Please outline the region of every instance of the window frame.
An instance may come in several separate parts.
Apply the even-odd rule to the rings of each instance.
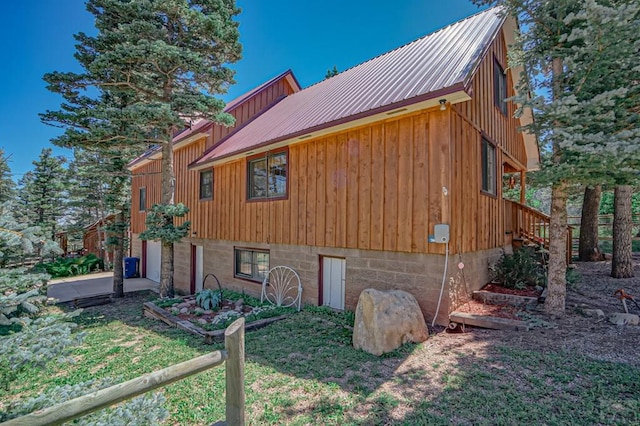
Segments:
[[[235,278],[253,282],[262,283],[265,277],[260,277],[259,264],[257,257],[258,254],[267,254],[267,266],[265,274],[270,270],[270,251],[267,249],[261,249],[242,247],[234,247],[234,269],[233,273]],[[251,254],[251,274],[241,273],[238,268],[240,259],[238,255],[243,252]]]
[[[288,199],[289,191],[289,151],[288,147],[283,147],[283,148],[258,154],[246,158],[246,171],[247,175],[246,188],[246,201],[251,202],[269,200],[277,200]],[[285,173],[285,177],[284,194],[280,194],[270,195],[268,191],[268,184],[266,190],[267,192],[265,196],[252,196],[252,183],[253,181],[252,168],[251,164],[263,160],[265,161],[266,175],[267,182],[269,180],[270,172],[270,164],[269,160],[273,157],[283,154],[285,154],[285,165],[284,169]]]
[[[497,197],[498,195],[498,177],[497,154],[497,145],[484,135],[481,138],[481,165],[480,169],[481,175],[481,192],[486,195]],[[491,159],[489,156],[489,152],[491,152]],[[489,159],[493,163],[491,165]],[[492,174],[488,174],[491,170]],[[494,180],[490,180],[492,176]]]
[[[139,187],[139,195],[138,193],[139,199],[139,203],[138,204],[139,208],[139,212],[145,212],[146,210],[146,193],[147,195],[146,187],[142,186],[144,187]]]
[[[507,79],[507,75],[505,72],[504,68],[498,59],[494,57],[493,79],[494,91],[494,104],[501,113],[506,116],[508,113],[508,108],[506,98],[508,98]]]
[[[199,201],[206,201],[213,200],[214,196],[214,170],[212,167],[211,169],[201,170],[199,174]],[[203,177],[206,173],[211,175],[210,186],[210,195],[203,195]]]

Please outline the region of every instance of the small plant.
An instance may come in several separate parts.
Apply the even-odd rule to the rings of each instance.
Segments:
[[[538,255],[534,249],[527,247],[523,247],[510,254],[503,254],[497,263],[490,267],[494,280],[506,288],[523,289],[530,285],[539,285],[544,286],[545,282],[545,273],[543,265],[537,259]]]
[[[581,274],[580,273],[577,269],[573,268],[567,268],[566,273],[566,282],[569,289],[575,290],[578,286],[578,284],[581,278]]]
[[[96,269],[100,269],[103,267],[102,260],[95,255],[91,253],[87,255],[79,258],[60,258],[52,262],[36,264],[33,268],[34,272],[45,272],[54,278],[82,275],[88,274]]]
[[[206,310],[211,310],[215,307],[219,306],[222,300],[222,296],[220,292],[210,289],[206,289],[201,291],[196,294],[196,304],[202,308]]]

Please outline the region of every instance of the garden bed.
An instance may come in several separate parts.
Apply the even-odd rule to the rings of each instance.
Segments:
[[[206,343],[223,340],[225,328],[236,319],[242,316],[246,319],[246,331],[263,327],[273,322],[286,318],[288,314],[295,312],[294,308],[284,308],[261,302],[256,298],[225,290],[220,305],[206,309],[198,305],[194,296],[188,296],[183,298],[163,299],[144,303],[143,308],[144,315],[150,318],[162,321],[169,325],[197,335],[203,336]]]
[[[521,307],[532,304],[537,304],[541,293],[540,289],[536,287],[530,286],[523,289],[513,289],[502,287],[502,286],[490,283],[483,287],[481,290],[473,292],[473,299],[483,303],[494,305],[508,305]]]
[[[450,320],[455,323],[495,329],[526,330],[530,328],[527,322],[522,320],[521,315],[527,308],[536,305],[541,292],[539,288],[532,286],[521,289],[507,288],[490,282],[480,290],[473,292],[472,299],[458,308],[450,314]]]

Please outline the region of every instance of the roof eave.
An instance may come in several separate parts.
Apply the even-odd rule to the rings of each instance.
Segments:
[[[399,113],[403,115],[424,109],[431,108],[439,105],[439,99],[445,99],[449,104],[454,104],[467,101],[472,97],[465,91],[462,82],[450,87],[364,112],[351,116],[325,123],[275,139],[215,158],[200,162],[195,162],[189,165],[189,169],[198,170],[215,165],[232,161],[245,156],[303,142],[337,132],[382,120]]]

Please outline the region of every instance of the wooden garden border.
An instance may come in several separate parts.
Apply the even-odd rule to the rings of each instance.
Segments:
[[[204,337],[205,343],[210,344],[222,340],[225,333],[225,329],[209,331],[197,326],[190,321],[182,319],[169,313],[164,309],[159,307],[152,302],[144,302],[143,307],[144,315],[149,318],[159,320],[173,327],[176,327],[190,333]],[[258,329],[272,323],[287,318],[286,314],[279,316],[253,321],[245,325],[245,330],[248,331]]]
[[[136,378],[62,403],[0,424],[4,426],[26,426],[59,425],[64,423],[172,383],[214,367],[225,364],[226,396],[226,423],[216,423],[232,426],[240,426],[245,424],[244,360],[244,342],[245,322],[244,318],[240,318],[223,331],[225,338],[225,350],[213,352]]]

